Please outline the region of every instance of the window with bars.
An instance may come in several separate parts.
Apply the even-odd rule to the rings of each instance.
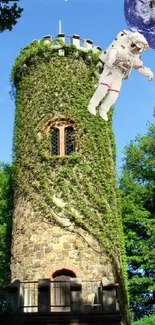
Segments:
[[[54,155],[59,155],[60,153],[60,146],[59,135],[60,131],[59,133],[59,128],[55,127],[54,126],[51,130],[51,154]]]
[[[69,155],[74,152],[75,152],[75,134],[74,129],[71,125],[67,125],[67,123],[60,123],[60,122],[51,127],[51,155],[61,155],[59,156]]]
[[[73,127],[69,126],[71,127],[66,127],[64,132],[65,140],[64,145],[65,143],[65,155],[69,155],[75,151],[75,140],[74,131]]]

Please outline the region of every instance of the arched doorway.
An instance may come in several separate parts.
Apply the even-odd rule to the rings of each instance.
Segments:
[[[71,300],[70,293],[70,278],[76,278],[76,274],[72,271],[64,268],[65,269],[62,269],[55,271],[52,277],[53,278],[51,291],[52,293],[52,298],[51,296],[52,304],[52,309],[53,311],[62,312],[66,312],[70,311]]]

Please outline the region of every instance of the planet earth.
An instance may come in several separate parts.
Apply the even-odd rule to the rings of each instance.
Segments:
[[[128,26],[131,31],[137,31],[144,35],[148,42],[150,47],[155,50],[155,0],[125,0],[124,3],[124,8],[125,18]]]

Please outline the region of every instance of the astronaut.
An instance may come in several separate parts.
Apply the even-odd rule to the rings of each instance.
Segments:
[[[128,35],[132,32],[125,30],[121,30],[123,31],[120,31],[110,45],[106,50],[107,51],[102,51],[99,57],[99,61],[96,67],[96,76],[99,77],[101,76],[99,75],[103,72],[103,68],[106,60],[107,55],[111,49],[115,46],[117,46],[122,45],[122,41],[124,46],[128,44]],[[123,40],[122,38],[123,36]]]
[[[101,72],[96,90],[88,105],[88,111],[96,116],[96,109],[102,99],[106,97],[100,107],[99,112],[100,116],[106,121],[108,121],[108,117],[107,114],[110,108],[116,101],[120,92],[122,80],[128,78],[133,67],[139,72],[148,78],[151,82],[154,78],[153,72],[148,68],[144,66],[140,54],[144,50],[146,50],[149,46],[144,36],[138,32],[133,32],[124,30],[118,34],[116,38],[111,44],[106,51],[104,51],[100,54],[98,68],[99,72]]]

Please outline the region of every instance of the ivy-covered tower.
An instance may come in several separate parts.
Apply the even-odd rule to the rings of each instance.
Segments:
[[[12,72],[12,79],[15,89],[15,100],[16,106],[14,130],[14,159],[15,181],[15,205],[13,222],[12,243],[11,275],[12,281],[37,281],[41,279],[52,279],[65,277],[98,281],[106,278],[109,283],[119,283],[119,298],[125,314],[126,298],[123,243],[122,224],[118,203],[115,173],[115,142],[112,127],[112,109],[108,116],[110,121],[106,122],[98,116],[91,115],[87,110],[88,103],[94,91],[93,85],[97,82],[94,72],[100,50],[89,39],[82,42],[76,34],[69,39],[60,33],[56,39],[48,36],[39,41],[35,40],[22,50],[15,62]]]

